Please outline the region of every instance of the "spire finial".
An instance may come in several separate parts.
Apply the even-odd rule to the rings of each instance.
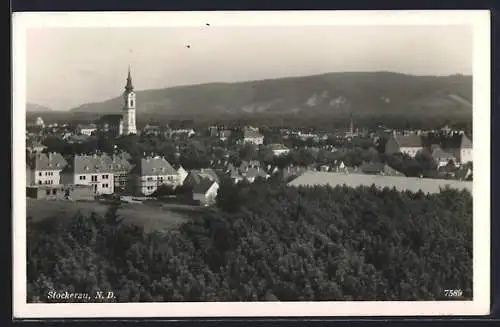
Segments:
[[[132,77],[131,79],[130,63],[128,66],[128,73],[126,87],[125,85],[125,90],[128,92],[133,90]]]

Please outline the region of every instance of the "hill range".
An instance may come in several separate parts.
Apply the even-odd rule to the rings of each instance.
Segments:
[[[49,112],[53,111],[52,109],[38,104],[31,103],[27,102],[29,103],[26,103],[26,112],[30,113],[45,112]]]
[[[386,72],[375,72],[367,73],[350,72],[346,73],[330,73],[319,75],[283,78],[233,83],[215,83],[174,87],[161,89],[137,91],[137,114],[153,114],[206,116],[207,115],[278,115],[282,116],[319,115],[397,115],[431,117],[435,115],[454,117],[472,116],[472,76],[462,75],[438,76],[417,76]],[[70,111],[76,113],[119,113],[122,107],[121,96],[102,102],[84,104]],[[117,86],[117,94],[121,90]]]

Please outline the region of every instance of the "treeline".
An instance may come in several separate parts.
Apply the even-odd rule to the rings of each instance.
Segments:
[[[70,219],[55,219],[37,223],[28,222],[27,247],[27,300],[46,302],[49,290],[83,292],[114,291],[118,302],[179,301],[286,301],[361,300],[445,300],[444,289],[462,289],[465,299],[472,299],[472,196],[468,192],[447,189],[435,195],[397,191],[393,189],[378,190],[374,187],[298,188],[262,183],[235,185],[222,182],[218,198],[218,208],[184,224],[178,230],[145,232],[142,227],[121,223],[118,205],[112,205],[104,218],[93,213],[89,218],[79,215]]]

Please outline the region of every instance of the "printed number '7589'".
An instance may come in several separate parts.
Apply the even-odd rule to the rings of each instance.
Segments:
[[[444,291],[444,295],[448,297],[459,297],[463,295],[463,291],[460,289],[445,289]]]

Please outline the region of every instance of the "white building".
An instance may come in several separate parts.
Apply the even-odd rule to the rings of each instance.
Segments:
[[[281,144],[271,144],[267,147],[269,147],[273,153],[273,155],[277,157],[280,156],[288,154],[290,151],[287,147]]]
[[[179,168],[177,170],[178,177],[178,181],[177,182],[179,186],[182,186],[185,180],[189,173],[181,166],[179,166]]]
[[[90,136],[97,130],[97,126],[94,124],[89,124],[87,125],[79,125],[78,128],[78,133],[83,135]]]
[[[264,136],[257,131],[253,129],[248,129],[246,128],[243,132],[243,142],[245,143],[249,143],[257,145],[260,145],[264,143]]]
[[[61,183],[61,179],[60,172],[67,166],[67,162],[60,153],[38,153],[27,157],[27,184],[44,185],[52,185]]]
[[[45,127],[44,121],[43,121],[42,117],[37,117],[35,122],[35,126],[42,127],[42,128]]]
[[[216,181],[209,179],[203,179],[195,184],[193,188],[193,200],[198,202],[202,205],[207,206],[211,204],[215,203],[219,186],[219,185]]]
[[[458,155],[460,163],[463,164],[470,162],[473,162],[473,144],[471,140],[464,134],[461,135],[460,147],[456,152]]]
[[[178,174],[177,172],[164,157],[147,157],[141,159],[134,167],[132,170],[131,181],[133,190],[137,193],[149,195],[155,192],[160,185],[169,185],[175,188],[178,184]]]
[[[108,156],[93,155],[75,155],[63,171],[61,180],[63,184],[84,185],[91,185],[93,190],[94,194],[110,194],[114,193],[114,182],[113,165]]]
[[[398,135],[394,132],[392,136],[386,143],[385,150],[386,154],[391,155],[397,153],[401,153],[406,154],[411,157],[415,157],[422,149],[423,151],[423,145],[421,136],[415,134],[403,135]]]

